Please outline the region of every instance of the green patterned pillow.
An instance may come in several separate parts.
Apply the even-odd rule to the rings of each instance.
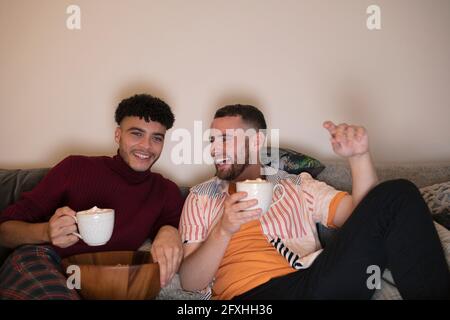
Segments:
[[[306,172],[310,174],[315,178],[318,174],[324,170],[325,166],[318,160],[312,157],[289,149],[283,148],[273,148],[274,151],[278,150],[279,154],[279,160],[278,165],[275,164],[277,160],[272,159],[271,153],[271,149],[269,147],[267,150],[267,155],[261,157],[263,164],[285,171],[291,174],[299,174],[302,172]]]

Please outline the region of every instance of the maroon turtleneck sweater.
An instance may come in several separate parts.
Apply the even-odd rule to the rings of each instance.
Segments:
[[[0,223],[10,220],[18,220],[35,223],[48,221],[58,208],[67,206],[76,211],[86,210],[96,206],[100,208],[111,208],[115,210],[115,221],[113,234],[108,243],[102,246],[88,246],[81,240],[67,248],[54,247],[58,254],[63,257],[86,252],[123,250],[137,250],[147,238],[153,239],[161,226],[166,225],[171,225],[177,228],[183,204],[183,200],[176,184],[160,175],[149,171],[143,172],[136,172],[127,165],[120,156],[111,157],[95,157],[73,156],[68,157],[53,168],[31,192],[24,193],[19,201],[5,209],[0,215]]]

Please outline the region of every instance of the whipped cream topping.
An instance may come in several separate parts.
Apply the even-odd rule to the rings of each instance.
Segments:
[[[263,179],[259,178],[258,178],[254,180],[252,180],[248,179],[242,182],[245,183],[253,183],[251,184],[258,183],[267,183],[267,181]]]
[[[111,209],[103,209],[99,208],[96,206],[95,206],[90,209],[83,211],[79,212],[79,214],[87,214],[85,215],[94,214],[98,214],[107,213],[111,212]]]

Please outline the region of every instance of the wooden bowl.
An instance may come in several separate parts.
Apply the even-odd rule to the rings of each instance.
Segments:
[[[112,251],[108,252],[88,253],[71,256],[62,260],[62,265],[65,271],[69,265],[75,265],[79,266],[81,275],[81,288],[79,292],[84,299],[106,299],[135,300],[154,299],[158,294],[160,290],[160,280],[159,265],[153,262],[149,252],[137,251]]]

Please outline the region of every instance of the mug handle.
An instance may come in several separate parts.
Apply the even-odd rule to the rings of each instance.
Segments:
[[[273,206],[279,202],[284,198],[285,194],[285,187],[281,184],[277,184],[273,189],[273,195],[275,192],[276,188],[280,188],[282,189],[282,193],[281,197],[270,205],[271,208]]]
[[[83,239],[81,235],[80,234],[76,232],[74,232],[70,233],[76,236],[81,239]],[[69,216],[74,219],[75,223],[78,224],[78,221],[76,217],[71,215],[66,215]]]

